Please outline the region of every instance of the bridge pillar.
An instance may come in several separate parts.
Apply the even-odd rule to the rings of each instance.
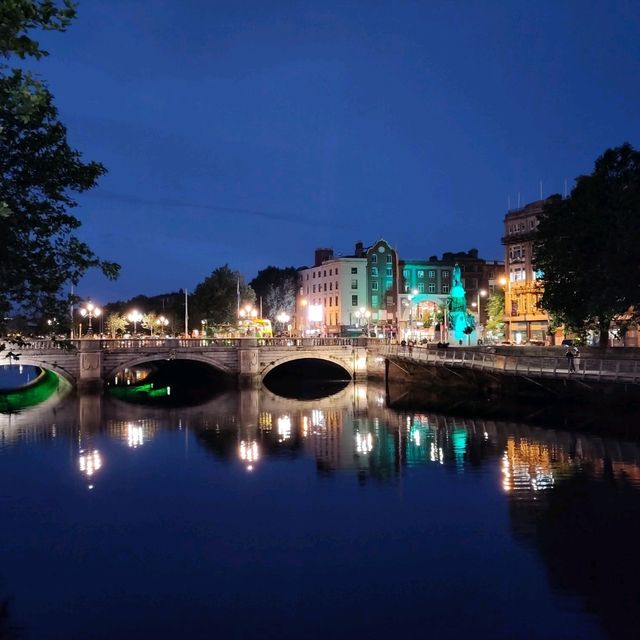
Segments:
[[[239,368],[239,383],[241,388],[256,388],[260,386],[259,363],[260,362],[258,345],[255,337],[241,340],[238,354]]]
[[[82,391],[102,389],[103,385],[102,371],[103,369],[103,354],[101,348],[101,340],[83,339],[79,341],[79,354],[80,362],[78,384],[78,389]]]

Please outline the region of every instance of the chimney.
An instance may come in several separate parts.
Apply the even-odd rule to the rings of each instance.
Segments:
[[[355,247],[355,257],[360,258],[364,257],[364,253],[363,242],[359,241],[357,241]]]
[[[324,262],[333,258],[333,249],[329,248],[317,248],[315,251],[314,266],[320,266]]]

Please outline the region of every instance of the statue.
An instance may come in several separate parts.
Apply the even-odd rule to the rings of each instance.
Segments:
[[[454,336],[457,341],[461,341],[475,329],[475,320],[472,314],[467,313],[466,296],[461,277],[461,270],[458,264],[455,264],[453,271],[452,287],[450,291],[448,303],[449,309],[449,329],[453,331]]]

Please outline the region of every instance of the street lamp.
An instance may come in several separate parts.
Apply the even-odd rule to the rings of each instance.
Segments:
[[[160,328],[161,331],[164,330],[166,334],[166,328],[169,323],[169,321],[166,317],[162,316],[160,316],[156,321],[156,323]]]
[[[92,321],[93,317],[99,317],[102,312],[100,308],[89,302],[85,306],[80,309],[80,313],[83,318],[86,317],[88,318],[88,326],[87,335],[93,335]]]
[[[371,311],[367,310],[365,307],[360,307],[360,309],[355,312],[355,315],[358,320],[358,324],[360,327],[360,320],[363,319],[363,324],[366,324],[367,336],[369,338],[369,324],[371,315]]]
[[[136,310],[134,310],[128,314],[127,319],[128,321],[133,323],[134,325],[134,334],[136,334],[137,327],[137,323],[141,321],[143,318],[142,314]]]
[[[290,320],[290,316],[285,312],[281,312],[276,316],[276,320],[280,323],[281,323],[281,330],[284,332],[285,327],[289,321]]]
[[[481,319],[481,297],[487,296],[487,291],[483,289],[479,289],[477,293],[476,304],[475,302],[478,317],[477,322],[477,337],[481,337],[480,335]]]

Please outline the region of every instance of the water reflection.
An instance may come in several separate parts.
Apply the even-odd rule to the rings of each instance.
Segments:
[[[332,497],[338,502],[348,500],[349,485],[376,486],[400,492],[413,483],[419,483],[418,496],[426,496],[437,487],[444,492],[440,513],[428,512],[433,521],[456,522],[454,497],[467,491],[478,504],[469,502],[468,509],[478,509],[477,536],[491,523],[499,523],[501,513],[508,514],[509,535],[520,545],[535,549],[544,562],[550,586],[564,597],[580,597],[586,610],[597,613],[608,638],[636,637],[626,630],[637,629],[640,561],[635,549],[640,535],[640,451],[637,444],[557,430],[540,429],[517,423],[454,417],[422,411],[398,411],[387,408],[380,387],[351,383],[334,396],[319,399],[287,400],[265,390],[228,391],[196,407],[162,408],[131,404],[100,396],[68,397],[56,406],[42,407],[0,418],[0,453],[7,461],[16,449],[65,442],[73,451],[73,464],[63,457],[65,471],[104,496],[134,486],[131,466],[121,464],[128,457],[153,469],[161,466],[177,485],[186,467],[177,470],[168,445],[200,452],[209,470],[265,484],[260,499],[273,508],[280,485],[273,483],[273,470],[311,468],[311,475],[339,480],[331,485],[343,492]],[[435,529],[429,543],[447,550],[448,538]],[[498,556],[504,541],[486,541]],[[296,487],[296,476],[287,477],[287,487]],[[183,515],[189,522],[195,517],[184,507]],[[43,476],[51,472],[43,465],[37,469]],[[396,512],[398,532],[405,525]],[[178,430],[185,438],[170,438]],[[594,629],[589,637],[601,637]],[[167,518],[162,510],[155,517]],[[255,502],[255,509],[267,508]]]

